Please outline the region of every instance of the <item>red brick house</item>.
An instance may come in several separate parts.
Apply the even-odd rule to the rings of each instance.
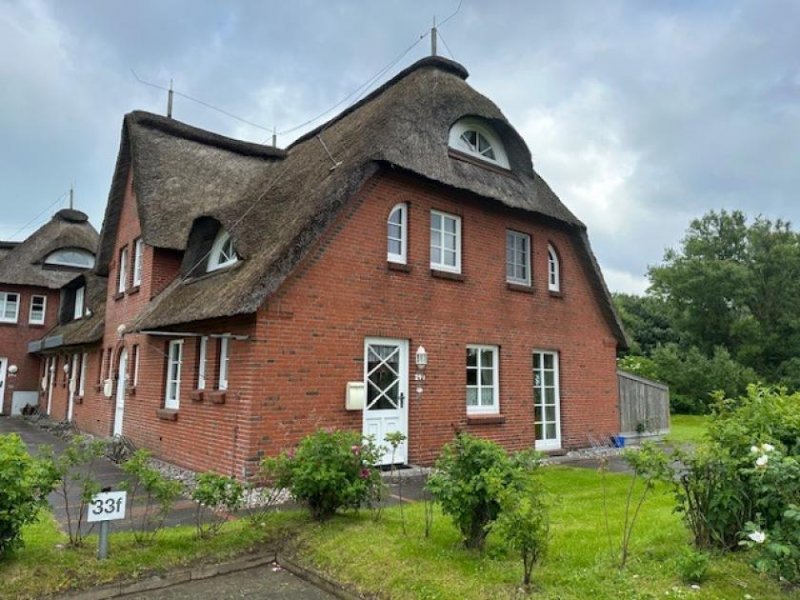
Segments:
[[[619,431],[615,357],[626,342],[584,228],[534,170],[529,149],[498,108],[466,83],[467,70],[452,61],[431,56],[416,63],[329,122],[282,149],[233,140],[152,114],[135,112],[124,117],[121,144],[100,239],[94,285],[106,283],[101,304],[79,334],[65,329],[77,325],[66,321],[41,341],[43,355],[65,352],[84,365],[84,383],[62,387],[83,391],[73,416],[80,427],[103,435],[120,434],[179,465],[246,476],[260,457],[280,451],[319,427],[349,428],[382,438],[396,429],[408,435],[398,459],[428,465],[457,429],[496,440],[512,450],[534,446],[549,451],[581,446]]]
[[[83,212],[63,208],[52,219],[20,243],[0,242],[0,415],[19,414],[25,405],[37,405],[40,386],[40,369],[37,357],[28,353],[28,342],[39,337],[57,323],[61,287],[78,273],[94,266],[98,235]]]

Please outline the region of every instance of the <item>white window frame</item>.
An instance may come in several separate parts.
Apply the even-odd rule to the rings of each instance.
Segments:
[[[32,295],[30,300],[29,315],[29,324],[36,325],[41,325],[45,323],[47,302],[47,297],[42,295]],[[41,300],[41,318],[34,318],[34,304],[37,298]]]
[[[84,352],[81,357],[80,368],[80,374],[78,386],[78,396],[83,396],[85,392],[85,382],[86,372],[88,361],[88,353]]]
[[[141,238],[137,238],[134,244],[133,276],[132,285],[136,287],[141,285],[143,250],[143,242]]]
[[[560,261],[558,253],[552,245],[548,244],[547,254],[548,264],[548,290],[554,292],[560,292],[561,286]]]
[[[500,410],[499,395],[500,384],[499,361],[499,346],[491,345],[477,345],[471,344],[466,347],[466,351],[473,350],[478,351],[478,360],[477,367],[473,367],[477,370],[477,385],[466,385],[465,390],[465,404],[467,400],[466,395],[468,389],[476,389],[478,392],[478,405],[466,405],[467,415],[486,414],[499,414]],[[481,352],[487,351],[492,352],[492,371],[493,377],[492,392],[492,405],[481,405],[481,388],[489,387],[482,384]],[[465,356],[465,374],[470,368],[466,363],[466,353]]]
[[[139,371],[140,357],[140,353],[141,349],[139,344],[134,344],[132,347],[132,352],[134,356],[133,365],[133,371],[132,386],[136,387],[138,383]]]
[[[534,350],[533,373],[534,425],[535,448],[543,450],[553,450],[561,448],[561,425],[560,406],[561,402],[560,391],[560,352],[552,350]],[[536,388],[541,388],[543,398],[545,389],[544,374],[546,370],[544,366],[544,360],[547,355],[552,356],[553,360],[553,375],[554,379],[553,383],[555,406],[555,415],[556,437],[552,439],[545,439],[546,432],[544,428],[546,415],[543,411],[541,421],[537,421],[535,416],[536,404]],[[542,425],[542,439],[536,438],[535,426],[538,423]],[[539,357],[539,365],[538,374],[535,364],[537,354]],[[536,379],[537,373],[541,378],[539,387],[536,384]],[[541,405],[543,410],[547,404],[543,401]]]
[[[120,250],[118,272],[118,293],[124,293],[127,288],[127,274],[128,252],[128,247],[126,246]]]
[[[226,336],[220,338],[219,366],[218,389],[223,391],[228,389],[229,359],[230,361],[230,337]]]
[[[231,236],[227,231],[220,229],[212,245],[210,252],[207,271],[209,272],[227,267],[236,263],[239,259],[238,255],[232,245],[233,257],[229,257],[224,259],[221,258],[222,250],[229,240],[231,240]]]
[[[506,231],[506,278],[507,282],[517,284],[531,286],[531,235],[510,229]],[[517,245],[517,240],[522,240],[525,245],[523,256],[525,262],[520,265],[516,260],[518,252]],[[518,266],[524,267],[526,276],[523,278],[516,277],[515,272]],[[509,242],[513,240],[511,249],[509,247]],[[509,267],[511,268],[513,274],[509,275]],[[509,249],[511,252],[511,257],[509,257]]]
[[[0,322],[7,323],[18,323],[21,296],[18,292],[0,292]],[[6,311],[10,303],[8,299],[10,295],[15,297],[14,304],[15,311],[14,318],[6,317]]]
[[[436,210],[431,210],[431,217],[437,214],[441,219],[441,229],[435,229],[431,220],[430,227],[430,268],[437,270],[460,274],[462,262],[461,257],[462,233],[461,220],[460,216]],[[455,223],[455,265],[448,265],[443,262],[444,256],[444,242],[445,236],[450,234],[445,232],[445,219],[453,220]],[[434,248],[438,248],[440,255],[440,262],[435,262],[433,258],[433,252]]]
[[[183,339],[169,341],[168,347],[165,398],[164,407],[167,409],[178,410],[180,405],[180,397],[181,375],[182,361]],[[170,397],[170,388],[173,383],[175,384],[175,395]],[[175,379],[170,378],[174,367],[172,366],[176,366],[176,375]]]
[[[456,151],[463,153],[482,161],[508,169],[510,168],[508,158],[503,145],[498,135],[490,126],[480,119],[472,118],[464,118],[456,122],[451,128],[449,135],[449,146]],[[490,146],[494,154],[494,158],[489,157],[465,145],[461,138],[467,131],[474,131],[482,136]]]
[[[45,258],[44,263],[52,265],[64,266],[82,269],[90,269],[94,267],[95,261],[95,255],[88,251],[80,248],[62,248],[51,253]],[[78,263],[62,257],[67,252],[72,252],[87,258],[87,263]]]
[[[206,388],[206,368],[207,356],[208,336],[201,336],[199,344],[198,372],[197,375],[197,390],[203,390]]]
[[[391,210],[387,219],[387,261],[402,264],[407,264],[408,217],[408,204],[404,202],[395,205]],[[400,211],[400,238],[392,236],[390,229],[391,225],[399,225],[391,221],[397,211]],[[393,241],[400,243],[400,253],[393,253],[389,248],[389,243]]]
[[[81,286],[77,288],[76,287],[75,291],[73,311],[73,319],[75,320],[79,319],[83,317],[85,312],[85,286]]]

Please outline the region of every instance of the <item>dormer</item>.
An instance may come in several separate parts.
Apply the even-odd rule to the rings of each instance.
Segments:
[[[229,267],[238,262],[239,258],[235,250],[233,240],[230,235],[225,229],[220,227],[212,246],[208,258],[206,271],[209,272]]]
[[[45,265],[74,268],[84,270],[90,269],[94,268],[95,258],[94,254],[86,250],[79,248],[62,248],[48,254],[43,261]]]
[[[197,277],[218,272],[233,267],[242,259],[236,250],[235,240],[227,229],[216,219],[212,217],[204,216],[196,219],[190,232],[180,271],[182,275]]]
[[[450,149],[491,165],[508,169],[510,168],[508,159],[504,146],[500,137],[492,126],[484,120],[476,117],[464,117],[455,122],[450,129],[448,145]]]
[[[62,324],[75,320],[83,318],[91,313],[90,308],[87,304],[88,297],[87,290],[87,282],[85,276],[81,276],[74,279],[62,287],[59,314],[59,322]]]

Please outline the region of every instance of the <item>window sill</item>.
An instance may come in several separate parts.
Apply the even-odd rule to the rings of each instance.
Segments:
[[[446,271],[438,270],[440,269],[431,268],[431,276],[438,278],[445,279],[453,281],[465,281],[465,277],[463,274]]]
[[[15,326],[19,323],[16,321],[0,321],[0,326],[4,325]]]
[[[158,418],[162,420],[171,421],[177,421],[178,415],[178,410],[174,409],[160,408],[156,412]]]
[[[103,384],[95,384],[94,387],[94,391],[99,393],[100,392],[103,390]]]
[[[191,392],[190,396],[192,401],[198,403],[203,402],[204,398],[204,390],[202,389],[196,389]]]
[[[31,328],[44,328],[45,323],[30,323],[29,321],[28,326]]]
[[[412,269],[409,265],[401,263],[391,262],[393,261],[387,261],[387,269],[391,271],[410,273]]]
[[[213,404],[225,404],[226,400],[226,390],[216,390],[208,393],[208,397]]]
[[[130,386],[130,385],[125,387],[125,391],[126,395],[135,396],[136,394],[136,386]]]
[[[501,165],[489,162],[452,148],[448,148],[448,153],[449,157],[454,159],[481,167],[506,176],[512,176],[513,174],[511,170],[502,166]]]
[[[79,404],[83,404],[83,399],[84,399],[82,395],[77,395],[73,397],[73,403],[77,405]]]
[[[530,294],[534,294],[534,288],[529,284],[524,284],[509,282],[508,281],[506,286],[508,290],[512,291],[525,293]]]
[[[507,421],[505,415],[495,414],[475,414],[471,415],[467,415],[467,425],[496,425],[503,424]]]
[[[117,301],[124,297],[125,296],[125,292],[123,289],[123,291],[115,293],[115,294],[113,297],[114,300]]]
[[[554,298],[563,298],[564,296],[563,292],[554,290],[548,290],[549,295]]]
[[[129,295],[133,295],[139,293],[140,289],[140,285],[137,285],[131,288],[132,289],[127,290],[127,294]]]

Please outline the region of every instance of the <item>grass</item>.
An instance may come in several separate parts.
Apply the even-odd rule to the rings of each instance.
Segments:
[[[761,599],[800,598],[799,593],[782,590],[776,583],[754,572],[742,554],[712,557],[708,580],[696,591],[680,581],[675,560],[689,541],[687,531],[673,508],[672,497],[664,490],[657,491],[645,504],[635,530],[628,567],[621,571],[611,557],[604,524],[600,475],[592,470],[549,466],[543,476],[551,495],[551,536],[548,556],[534,571],[533,597],[564,600],[592,598],[609,600],[670,598],[727,599],[751,597]],[[394,599],[444,599],[525,598],[519,587],[522,575],[521,562],[506,553],[491,536],[483,555],[462,549],[457,532],[446,517],[437,514],[430,539],[423,536],[423,505],[417,503],[406,506],[408,535],[402,533],[398,509],[387,509],[381,522],[374,523],[368,514],[342,516],[322,525],[307,525],[302,531],[302,555],[323,572],[363,593]],[[608,474],[611,526],[618,546],[624,499],[630,479],[626,475]]]
[[[668,442],[675,444],[696,443],[702,441],[706,433],[710,417],[706,415],[683,415],[675,414],[671,415],[670,432],[665,439]]]
[[[101,561],[96,558],[97,536],[89,536],[84,546],[76,549],[66,547],[69,538],[59,529],[50,511],[42,511],[37,522],[23,529],[24,546],[5,562],[0,564],[0,598],[28,599],[39,598],[72,589],[83,589],[116,581],[133,580],[149,575],[200,563],[219,562],[240,555],[264,550],[266,541],[280,538],[282,530],[306,519],[298,513],[280,513],[270,518],[265,527],[254,526],[246,519],[225,523],[219,536],[206,540],[197,539],[194,526],[182,526],[166,529],[160,533],[155,544],[148,546],[137,546],[131,533],[111,531],[109,559]]]

